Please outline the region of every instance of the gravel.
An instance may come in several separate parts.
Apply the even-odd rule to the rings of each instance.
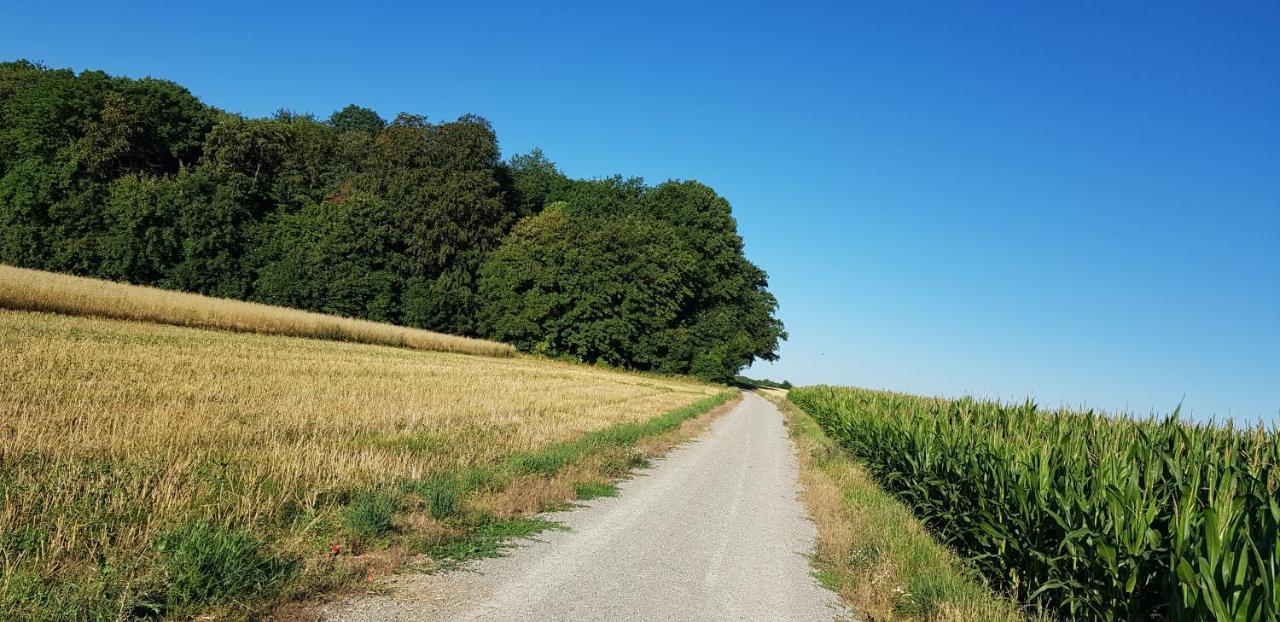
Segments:
[[[808,561],[817,534],[798,498],[798,469],[793,446],[775,406],[749,392],[738,406],[715,422],[704,438],[677,448],[632,479],[622,483],[620,497],[592,500],[579,509],[545,515],[568,529],[545,532],[515,548],[506,557],[470,562],[458,571],[437,575],[401,575],[387,594],[358,596],[325,607],[321,618],[333,621],[411,620],[496,621],[559,620],[816,620],[853,619],[834,594],[817,584]]]

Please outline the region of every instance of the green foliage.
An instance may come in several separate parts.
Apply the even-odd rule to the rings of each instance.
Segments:
[[[514,197],[522,215],[531,215],[543,210],[546,205],[555,201],[554,197],[563,197],[574,185],[540,149],[534,149],[531,153],[512,156],[509,163],[509,170]]]
[[[203,137],[213,122],[214,113],[179,86],[165,81],[112,78],[101,72],[74,73],[68,70],[51,70],[23,61],[0,64],[0,260],[27,266],[95,275],[102,258],[102,237],[107,226],[102,209],[110,181],[132,174],[169,175],[198,158]]]
[[[485,303],[480,322],[486,333],[534,353],[570,356],[578,360],[667,373],[688,373],[713,381],[726,382],[755,358],[775,360],[778,341],[786,336],[775,316],[776,300],[768,293],[765,273],[745,259],[728,202],[697,182],[668,182],[650,189],[639,179],[553,182],[558,174],[537,151],[514,167],[517,187],[526,188],[524,196],[546,196],[542,212],[521,222],[482,268],[480,294]]]
[[[758,380],[749,378],[741,375],[736,375],[733,380],[734,384],[748,388],[754,388],[792,389],[793,385],[788,381],[776,382],[769,379],[762,379]]]
[[[360,131],[374,133],[381,131],[387,124],[375,111],[352,104],[332,114],[328,122],[331,127],[341,131]]]
[[[471,115],[435,125],[416,115],[401,114],[388,124],[372,110],[350,104],[324,122],[283,109],[271,118],[253,119],[214,110],[174,83],[50,69],[20,60],[0,65],[0,262],[382,321],[453,333],[509,339],[528,351],[633,369],[692,374],[724,383],[755,358],[774,359],[783,333],[764,273],[745,259],[728,202],[697,182],[669,182],[650,188],[639,179],[570,180],[538,150],[502,163],[496,135],[487,120]]]
[[[1280,434],[1260,428],[1246,429],[1182,422],[1176,414],[1161,420],[1132,420],[1087,413],[1045,412],[1030,403],[1015,407],[966,399],[952,401],[829,387],[794,389],[789,396],[858,457],[886,488],[904,500],[943,541],[970,557],[995,584],[1068,619],[1131,620],[1227,620],[1274,621],[1280,618],[1280,503],[1276,502],[1280,473]]]
[[[459,500],[463,491],[457,481],[449,478],[436,478],[425,488],[426,498],[428,505],[429,512],[435,519],[443,519],[452,516],[457,512]]]
[[[252,298],[264,303],[319,311],[330,314],[386,321],[400,320],[402,280],[388,260],[397,235],[385,204],[376,197],[365,194],[353,194],[341,200],[306,206],[297,212],[280,216],[273,224],[267,237],[256,251],[254,258],[262,267],[258,270]]]
[[[342,512],[343,524],[347,531],[360,540],[373,540],[388,535],[393,529],[393,518],[398,505],[396,499],[386,491],[376,490],[367,490],[354,495]]]
[[[37,571],[24,564],[6,566],[0,586],[0,611],[6,620],[78,620],[110,622],[120,619],[122,608],[130,615],[130,619],[143,619],[151,617],[163,609],[163,603],[157,603],[155,598],[137,593],[136,586],[121,586],[115,568],[107,566],[66,573],[66,581],[50,582]]]
[[[166,574],[165,600],[168,607],[180,610],[198,606],[219,604],[230,600],[264,594],[295,573],[296,564],[276,558],[264,551],[261,542],[249,532],[206,522],[195,522],[165,535],[157,544],[161,564]]]
[[[482,321],[488,334],[526,350],[552,354],[567,354],[581,360],[653,370],[661,367],[666,353],[663,336],[677,329],[682,303],[692,295],[687,283],[688,267],[695,259],[680,244],[670,226],[655,220],[639,220],[577,218],[555,209],[521,222],[502,247],[493,254],[483,272],[481,294],[487,302]]]
[[[509,466],[516,473],[522,475],[537,475],[549,477],[553,476],[566,466],[572,463],[584,453],[585,447],[580,443],[570,443],[552,446],[536,452],[518,454],[509,459]]]

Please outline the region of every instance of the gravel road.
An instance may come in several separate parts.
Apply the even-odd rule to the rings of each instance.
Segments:
[[[546,515],[568,529],[543,533],[511,551],[507,557],[471,562],[461,570],[439,575],[402,575],[388,594],[355,597],[329,606],[322,614],[331,621],[435,620],[514,621],[547,620],[818,620],[851,619],[834,594],[817,584],[807,558],[814,546],[816,532],[798,498],[798,471],[793,445],[773,404],[749,392],[738,406],[715,422],[703,438],[675,449],[634,478],[620,484],[621,496],[590,501],[583,508]]]

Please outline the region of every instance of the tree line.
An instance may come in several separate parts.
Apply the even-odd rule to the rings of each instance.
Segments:
[[[0,262],[503,340],[526,351],[647,371],[694,374],[709,380],[728,381],[755,358],[773,361],[784,332],[764,272],[745,258],[730,205],[712,189],[695,181],[670,181],[650,187],[639,178],[571,179],[538,150],[503,161],[492,125],[474,114],[439,124],[406,112],[387,122],[371,109],[350,105],[324,120],[283,110],[268,118],[248,118],[207,105],[173,82],[49,68],[27,61],[0,63]]]

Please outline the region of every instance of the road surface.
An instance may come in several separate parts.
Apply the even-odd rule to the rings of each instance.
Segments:
[[[361,596],[328,606],[323,615],[331,621],[434,620],[475,621],[586,620],[767,620],[771,621],[852,619],[833,593],[818,586],[807,558],[814,546],[816,532],[798,498],[798,468],[791,442],[775,406],[750,392],[731,412],[719,418],[702,438],[675,449],[632,479],[621,483],[619,497],[593,500],[583,508],[546,515],[568,529],[546,532],[512,550],[507,557],[471,562],[461,570],[438,575],[403,575],[389,594]]]

